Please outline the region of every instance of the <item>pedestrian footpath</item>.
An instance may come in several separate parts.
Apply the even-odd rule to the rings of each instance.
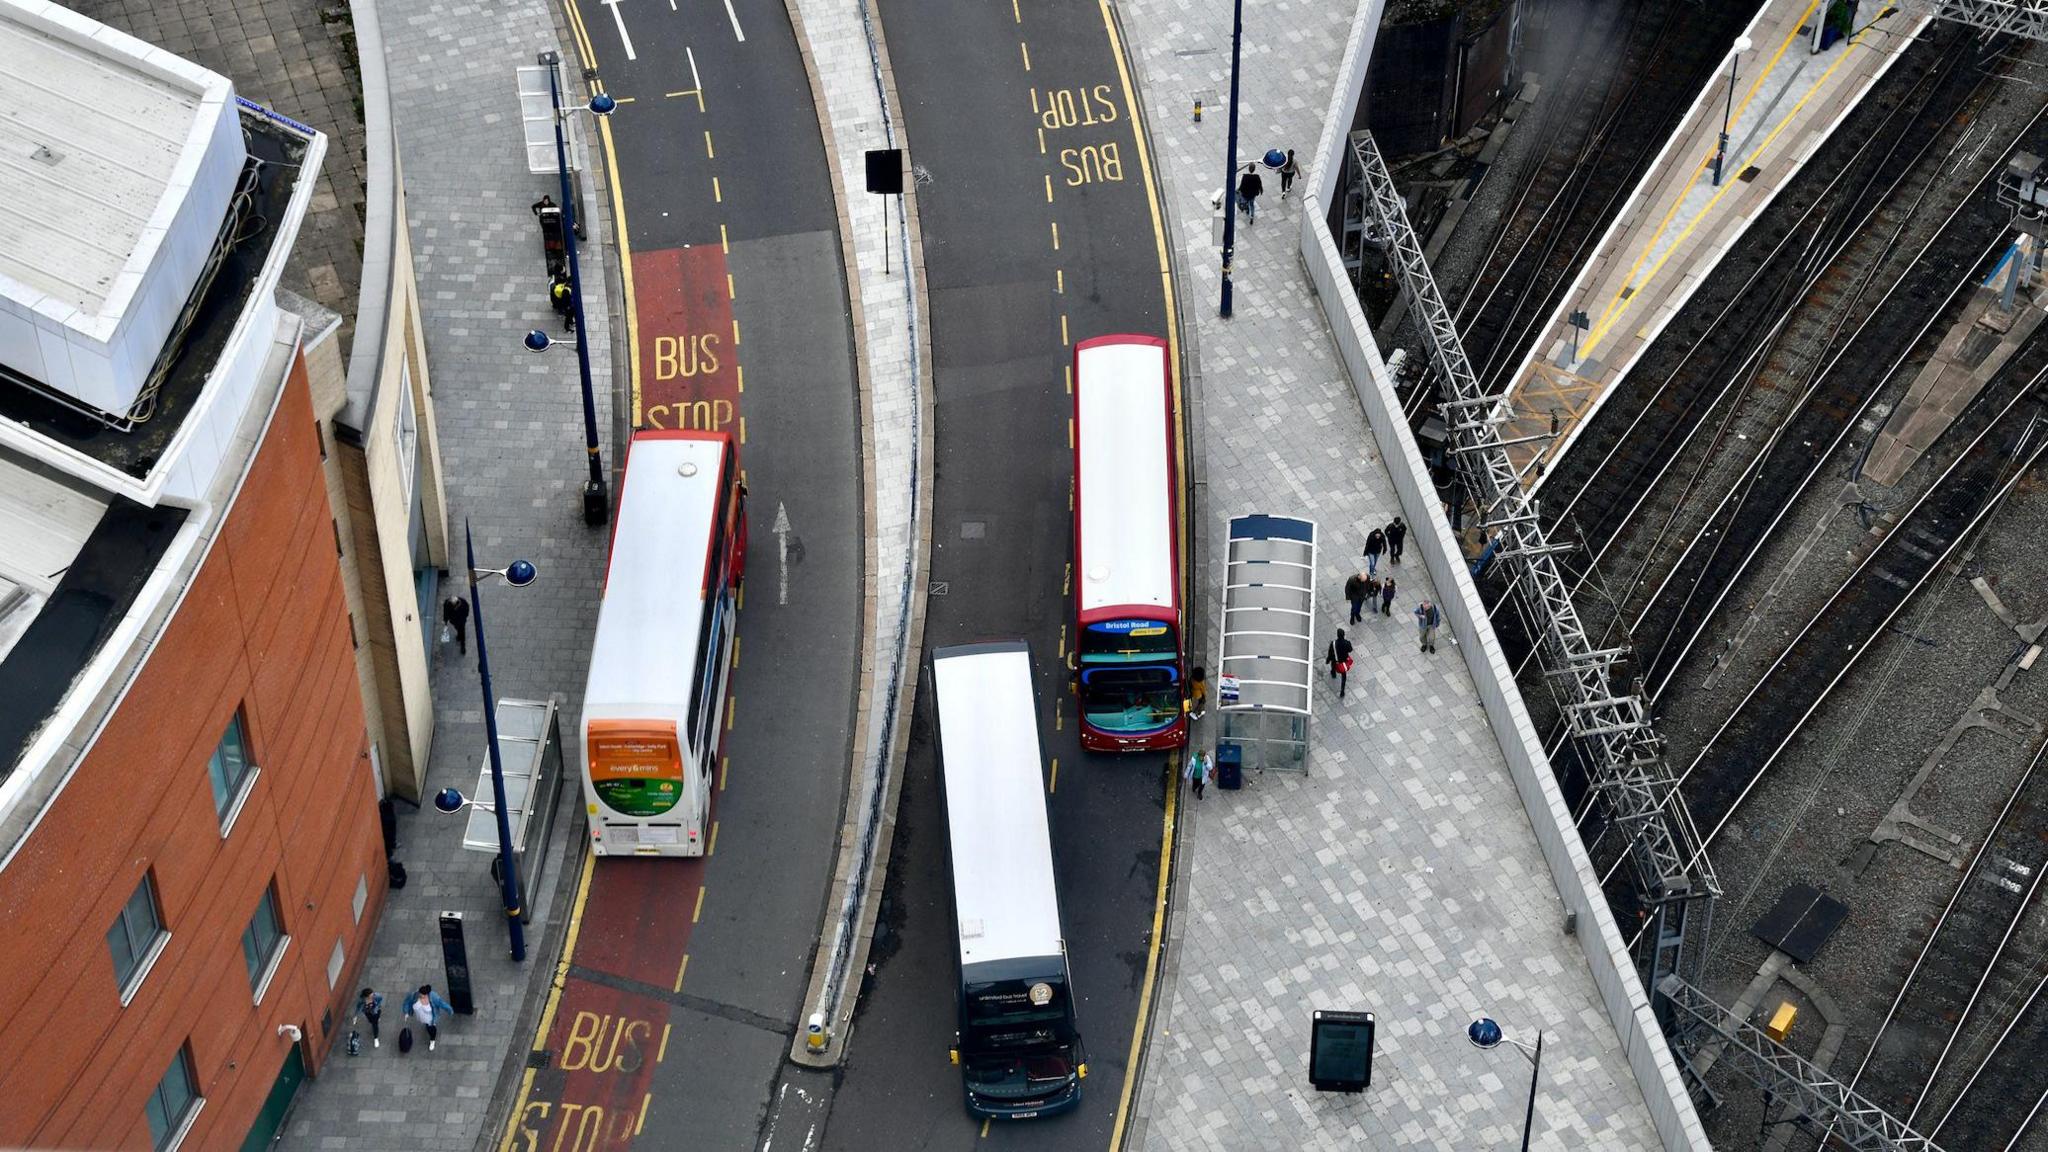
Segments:
[[[1398,583],[1391,611],[1350,626],[1345,581],[1364,567],[1366,535],[1403,512],[1298,259],[1299,204],[1269,179],[1256,226],[1236,229],[1234,319],[1218,318],[1219,264],[1210,211],[1223,179],[1231,33],[1228,12],[1187,0],[1120,0],[1117,7],[1145,103],[1176,259],[1191,374],[1201,397],[1195,443],[1207,462],[1200,531],[1215,542],[1230,517],[1252,512],[1305,516],[1320,524],[1317,652],[1344,626],[1356,646],[1347,697],[1326,673],[1317,677],[1307,774],[1255,773],[1240,791],[1183,792],[1184,823],[1166,964],[1128,1146],[1141,1149],[1470,1148],[1512,1146],[1521,1132],[1530,1068],[1505,1046],[1482,1052],[1466,1040],[1475,1013],[1498,1019],[1512,1040],[1546,1035],[1533,1147],[1616,1150],[1658,1147],[1653,1123],[1579,948],[1466,666],[1447,628],[1423,651],[1414,609],[1439,597],[1412,542],[1399,563],[1382,554],[1376,575]],[[1245,8],[1240,160],[1277,148],[1312,156],[1357,7],[1278,0]],[[1306,1080],[1310,1014],[1315,1009],[1368,1009],[1378,1018],[1372,1087],[1361,1096],[1315,1092]],[[1211,546],[1196,574],[1209,598],[1220,588],[1224,556]],[[1196,727],[1195,750],[1211,751],[1215,712]],[[1185,111],[1200,96],[1210,110],[1198,124]]]
[[[556,332],[530,203],[557,188],[554,176],[533,176],[526,168],[514,71],[557,43],[552,11],[543,0],[506,0],[485,7],[453,0],[378,3],[382,45],[357,11],[359,50],[386,63],[427,349],[426,373],[436,404],[453,554],[442,596],[463,591],[461,540],[465,517],[473,524],[479,568],[502,568],[517,558],[533,561],[541,578],[523,590],[491,582],[481,593],[497,697],[560,700],[569,769],[608,537],[582,523],[580,496],[585,470],[582,409],[574,352],[565,344],[542,356],[525,351],[520,338],[533,327]],[[537,897],[523,965],[510,962],[500,895],[489,874],[490,857],[461,848],[466,816],[399,807],[398,852],[410,882],[387,899],[362,980],[386,996],[382,1047],[372,1048],[364,1025],[361,1055],[331,1061],[322,1077],[304,1084],[282,1139],[284,1148],[470,1150],[483,1138],[509,1060],[532,1034],[531,1011],[546,987],[568,901]],[[485,751],[473,621],[465,655],[444,643],[434,668],[435,732],[426,787],[474,793]],[[476,1012],[445,1019],[431,1054],[416,1024],[417,1047],[402,1056],[394,1043],[410,993],[426,982],[447,995],[437,917],[445,909],[463,913]],[[599,429],[611,428],[610,222],[592,219],[581,256]],[[543,893],[580,865],[582,840],[572,777],[565,788]],[[350,1022],[337,1020],[331,1042],[344,1045]]]

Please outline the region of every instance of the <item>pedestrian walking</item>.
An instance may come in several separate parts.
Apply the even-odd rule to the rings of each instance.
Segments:
[[[1200,720],[1206,712],[1207,693],[1206,672],[1204,667],[1198,666],[1191,669],[1187,705],[1191,720]]]
[[[1299,174],[1299,168],[1294,149],[1287,149],[1286,158],[1280,168],[1281,184],[1281,195],[1283,200],[1287,198],[1291,190],[1292,185]]]
[[[1403,553],[1407,528],[1401,517],[1397,515],[1385,529],[1389,560],[1393,563],[1399,563]]]
[[[459,651],[466,655],[466,625],[470,611],[468,601],[459,595],[451,595],[442,604],[442,619],[444,623],[443,643],[451,639],[458,644]]]
[[[1340,685],[1339,692],[1340,698],[1345,695],[1348,684],[1348,673],[1353,665],[1353,645],[1347,637],[1344,629],[1339,628],[1326,651],[1326,660],[1329,666],[1331,676],[1339,679]]]
[[[385,998],[367,986],[361,990],[355,1006],[355,1015],[367,1022],[371,1035],[373,1047],[380,1047],[380,1020]]]
[[[1257,164],[1248,164],[1238,183],[1238,207],[1247,216],[1249,224],[1256,224],[1256,199],[1263,191],[1263,182],[1257,171]]]
[[[1362,570],[1351,575],[1345,582],[1344,593],[1350,608],[1349,623],[1355,625],[1361,622],[1363,612],[1371,594],[1368,585],[1368,574]]]
[[[1380,593],[1381,598],[1380,613],[1384,616],[1391,617],[1391,605],[1396,595],[1396,583],[1394,578],[1391,574],[1382,581]]]
[[[1206,783],[1210,773],[1207,763],[1200,752],[1194,752],[1189,757],[1184,773],[1194,797],[1198,800],[1203,798]]]
[[[1418,625],[1419,651],[1429,653],[1436,652],[1434,641],[1436,631],[1440,623],[1440,614],[1437,607],[1431,601],[1424,599],[1418,604],[1413,613]]]
[[[1386,547],[1387,539],[1385,534],[1381,529],[1375,528],[1369,533],[1364,548],[1363,555],[1367,562],[1368,575],[1375,575],[1379,559]]]
[[[422,984],[407,1007],[407,1014],[410,1019],[421,1024],[428,1040],[428,1051],[434,1051],[438,1038],[438,1027],[441,1020],[453,1014],[453,1009],[447,1002],[432,990],[431,985]]]

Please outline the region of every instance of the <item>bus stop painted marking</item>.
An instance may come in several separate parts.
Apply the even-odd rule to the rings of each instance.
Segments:
[[[636,401],[636,428],[737,431],[739,386],[736,345],[738,332],[732,305],[734,292],[723,246],[703,245],[636,253],[634,270],[638,319],[635,336],[641,370]]]

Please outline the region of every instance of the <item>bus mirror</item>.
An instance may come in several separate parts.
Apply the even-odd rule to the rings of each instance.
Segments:
[[[960,1058],[958,1048],[953,1048],[949,1050],[949,1059],[951,1064],[956,1065],[960,1064]]]

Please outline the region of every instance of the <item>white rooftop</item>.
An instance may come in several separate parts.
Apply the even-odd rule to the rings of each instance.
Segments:
[[[1077,344],[1075,378],[1080,537],[1077,571],[1082,612],[1114,607],[1172,608],[1174,601],[1172,414],[1165,341],[1149,337],[1113,336]]]
[[[33,462],[0,450],[0,619],[0,659],[4,659],[54,590],[103,516],[110,499]]]
[[[200,277],[246,158],[232,85],[227,79],[45,0],[0,0],[0,202],[8,206],[0,215],[0,365],[105,412],[128,411]]]
[[[934,652],[932,667],[961,964],[1062,955],[1062,940],[1051,855],[1038,725],[1028,649],[1019,641],[942,648]]]

